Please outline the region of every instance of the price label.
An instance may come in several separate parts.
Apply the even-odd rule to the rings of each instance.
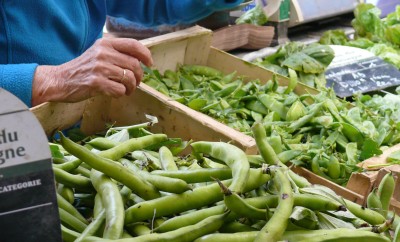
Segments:
[[[36,118],[22,102],[7,91],[0,89],[0,206],[0,241],[4,242],[8,241],[12,242],[19,241],[62,241],[61,236],[60,224],[52,166],[51,155],[47,138],[40,124]]]
[[[366,93],[381,90],[387,90],[400,85],[400,71],[394,66],[375,56],[367,50],[352,47],[331,45],[335,52],[335,57],[325,73],[328,87],[333,87],[338,97],[349,97],[357,92]]]

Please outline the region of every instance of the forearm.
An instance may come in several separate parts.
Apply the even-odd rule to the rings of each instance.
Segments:
[[[0,87],[8,91],[19,98],[22,101],[29,107],[33,106],[31,102],[32,92],[32,84],[36,68],[38,65],[34,63],[29,64],[6,64],[0,65]]]
[[[57,66],[47,66],[43,65],[37,67],[35,72],[32,84],[32,96],[31,98],[32,106],[35,106],[45,102],[57,101],[62,99],[62,93],[59,86],[56,80],[60,80],[62,77],[62,69]]]

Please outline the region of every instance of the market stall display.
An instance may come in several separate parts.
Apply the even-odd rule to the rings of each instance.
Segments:
[[[46,103],[31,109],[49,137],[56,137],[50,144],[64,241],[281,241],[310,241],[366,239],[373,241],[397,241],[400,235],[399,214],[398,171],[387,168],[399,162],[398,152],[389,152],[384,164],[367,163],[388,150],[395,149],[400,141],[398,94],[386,97],[356,94],[352,102],[337,98],[332,89],[325,89],[323,74],[333,57],[330,47],[320,44],[305,46],[291,42],[268,59],[271,70],[242,60],[212,46],[212,31],[196,26],[187,29],[141,41],[151,50],[155,64],[152,68],[144,67],[146,73],[143,82],[133,95],[116,99],[102,96],[75,103]],[[374,176],[362,175],[366,165],[380,168]],[[350,180],[358,175],[367,181],[364,186],[356,187],[360,180]],[[388,41],[396,41],[395,35],[386,34]],[[398,24],[393,16],[389,15],[392,25]],[[79,128],[64,130],[78,124]],[[149,122],[149,114],[154,116]]]
[[[161,132],[188,140],[203,140],[231,142],[241,148],[248,154],[256,154],[257,152],[254,138],[225,125],[210,117],[190,108],[144,84],[132,96],[117,99],[113,99],[101,97],[89,100],[83,103],[74,104],[84,108],[71,111],[70,116],[74,117],[75,121],[68,118],[61,118],[60,114],[64,113],[72,104],[46,104],[33,109],[48,134],[60,128],[71,126],[82,117],[81,130],[87,134],[103,130],[105,122],[126,125],[130,123],[146,121],[144,114],[151,114],[159,117],[160,122],[159,127],[154,127],[154,132]],[[145,44],[150,47],[155,61],[155,66],[160,73],[169,70],[175,70],[178,64],[197,65],[206,65],[226,75],[235,72],[246,82],[258,79],[261,75],[260,83],[265,83],[269,80],[274,80],[266,86],[277,88],[276,84],[281,85],[279,90],[283,90],[292,83],[292,87],[288,90],[293,89],[296,94],[306,97],[321,97],[320,101],[326,98],[322,94],[316,95],[318,91],[299,83],[295,84],[295,79],[290,80],[278,75],[274,77],[273,73],[255,65],[246,62],[209,46],[210,40],[210,31],[197,27],[146,40]],[[363,205],[364,200],[362,196],[319,176],[314,175],[303,168],[293,167],[297,172],[305,176],[314,183],[328,185],[339,194]],[[357,123],[353,123],[349,125],[345,125],[347,129],[362,136]],[[341,164],[341,176],[348,177],[349,173]],[[351,115],[341,113],[354,119],[354,114],[359,113],[360,109],[354,109]],[[318,168],[324,172],[327,163],[325,162]],[[368,141],[365,150],[377,141]],[[366,158],[375,153],[363,152]],[[293,104],[293,98],[289,98],[286,102]],[[337,123],[335,127],[339,128],[343,124]],[[340,108],[346,107],[345,103],[341,103]],[[200,47],[203,51],[201,53],[197,51]],[[372,128],[366,133],[374,132]],[[49,114],[55,117],[49,119]],[[309,114],[304,117],[314,117]],[[284,111],[290,107],[283,107]],[[349,135],[353,139],[358,137]],[[268,98],[267,93],[263,97]],[[288,146],[283,146],[286,150]],[[326,105],[320,104],[321,107]]]

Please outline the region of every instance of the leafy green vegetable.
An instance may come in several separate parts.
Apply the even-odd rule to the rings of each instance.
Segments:
[[[400,6],[397,6],[395,11],[387,15],[385,19],[380,19],[381,10],[372,4],[364,4],[364,3],[357,6],[354,12],[355,17],[352,21],[352,25],[355,30],[354,39],[350,40],[345,34],[343,30],[331,30],[324,33],[320,39],[319,43],[327,45],[343,45],[366,49],[387,62],[392,64],[400,69]]]
[[[388,41],[395,45],[400,45],[400,24],[395,24],[397,25],[390,26],[386,28],[385,32],[385,36]]]
[[[235,22],[237,24],[251,24],[259,26],[262,26],[268,22],[268,18],[265,14],[261,6],[257,4],[255,7],[247,11],[238,18]]]
[[[384,28],[384,24],[380,18],[381,10],[372,4],[359,4],[354,11],[355,19],[353,19],[352,24],[356,32],[356,36],[364,37],[368,37],[370,39],[374,41],[378,41],[384,37],[385,32]]]
[[[389,45],[381,43],[377,43],[379,44],[376,44],[370,48],[369,47],[369,51],[380,57],[384,60],[394,65],[398,68],[400,69],[400,50],[397,50]]]
[[[386,18],[385,24],[388,26],[397,25],[395,24],[400,24],[400,5],[398,5],[397,7],[396,5],[396,10],[393,12],[388,14]]]
[[[328,66],[334,58],[334,51],[329,46],[316,43],[308,45],[298,42],[290,42],[280,47],[274,54],[273,54],[262,59],[256,60],[256,64],[260,65],[276,73],[289,77],[288,69],[292,69],[295,70],[299,81],[305,84],[313,87],[324,88],[326,83],[325,78],[323,74]]]
[[[49,143],[51,153],[52,157],[63,159],[64,157],[63,151],[62,153],[61,151],[62,147],[60,145],[53,143]]]
[[[366,38],[357,38],[359,39],[351,40],[345,44],[343,45],[348,45],[348,46],[360,48],[365,49],[367,49],[373,46],[374,46],[374,42],[373,42]]]
[[[337,29],[339,30],[333,30],[325,31],[321,37],[319,41],[319,43],[329,45],[344,45],[348,42],[349,38],[346,35],[343,30]]]
[[[360,158],[362,160],[364,160],[374,156],[382,154],[382,152],[379,148],[379,145],[374,141],[370,139],[368,139],[364,141],[364,144],[361,151]]]

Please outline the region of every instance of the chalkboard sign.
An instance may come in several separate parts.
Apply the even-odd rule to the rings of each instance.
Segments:
[[[328,87],[332,87],[336,93],[336,95],[343,98],[352,96],[356,92],[366,93],[396,87],[400,85],[400,71],[394,66],[375,56],[367,50],[352,47],[331,45],[335,53],[335,57],[325,73]]]
[[[48,241],[57,242],[61,241],[61,232],[52,166],[50,149],[47,138],[39,122],[36,118],[22,102],[10,93],[0,88],[0,202],[0,242],[9,242],[22,241],[26,242],[35,241]]]

